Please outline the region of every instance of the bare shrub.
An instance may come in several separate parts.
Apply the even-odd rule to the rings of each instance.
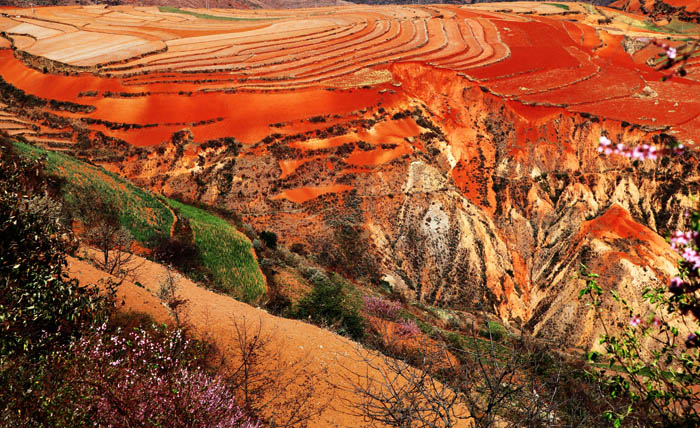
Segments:
[[[348,412],[366,418],[372,426],[386,426],[421,428],[465,426],[476,428],[559,427],[603,426],[606,422],[602,414],[603,406],[625,407],[628,403],[620,400],[613,403],[605,397],[604,388],[584,372],[584,368],[571,363],[563,356],[549,351],[542,345],[525,336],[500,338],[496,340],[492,334],[485,338],[479,336],[479,328],[473,328],[471,336],[463,336],[453,333],[446,339],[450,344],[429,345],[426,341],[416,349],[397,343],[407,339],[399,337],[396,343],[386,343],[381,347],[389,356],[366,350],[358,345],[353,359],[338,362],[345,368],[343,379],[335,385],[360,400],[360,405],[347,401]]]
[[[326,384],[327,374],[326,369],[313,369],[309,367],[310,356],[306,355],[295,359],[282,358],[285,344],[274,340],[274,332],[262,332],[262,320],[250,324],[245,317],[240,320],[232,319],[233,343],[230,348],[221,352],[221,364],[229,381],[238,393],[237,404],[248,413],[266,422],[271,427],[306,427],[311,419],[325,410],[333,398],[331,386]],[[319,390],[326,389],[331,392],[319,401]]]
[[[177,328],[183,328],[184,321],[182,312],[188,301],[178,294],[179,287],[176,280],[176,274],[171,266],[166,266],[166,275],[161,282],[159,289],[158,296],[167,306],[175,320]]]

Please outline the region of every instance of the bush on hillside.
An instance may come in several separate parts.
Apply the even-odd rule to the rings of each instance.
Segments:
[[[49,197],[49,180],[44,173],[43,163],[18,156],[7,142],[2,142],[0,162],[0,321],[0,361],[21,354],[39,356],[39,348],[48,346],[49,342],[67,341],[87,323],[92,322],[104,312],[105,302],[94,287],[80,287],[77,281],[67,279],[65,274],[66,254],[75,249],[71,231],[63,225],[60,219],[61,204]]]
[[[325,274],[315,269],[309,269],[310,273],[308,278],[313,286],[311,292],[298,302],[292,314],[296,318],[307,319],[318,325],[330,326],[340,333],[358,340],[365,336],[365,320],[359,312],[357,305],[346,286],[337,274],[330,278]]]
[[[396,320],[398,317],[402,308],[401,304],[399,302],[387,300],[377,296],[363,296],[364,309],[368,313],[374,316],[392,321]]]
[[[260,234],[260,239],[264,242],[266,247],[273,250],[277,248],[277,243],[278,239],[277,235],[273,232],[267,231],[262,231]]]

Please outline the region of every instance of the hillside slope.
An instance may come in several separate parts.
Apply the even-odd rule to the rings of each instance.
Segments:
[[[629,12],[643,14],[658,20],[676,18],[682,21],[700,23],[700,4],[696,1],[690,0],[617,0],[610,6]]]
[[[328,427],[354,427],[365,426],[365,420],[356,413],[362,397],[353,394],[347,382],[353,372],[379,376],[370,368],[365,366],[362,359],[366,357],[376,365],[383,366],[383,360],[350,340],[305,322],[277,317],[227,296],[215,293],[198,286],[180,275],[174,274],[178,297],[187,301],[180,316],[194,335],[212,341],[225,358],[234,358],[239,354],[235,323],[247,326],[250,335],[256,334],[270,338],[269,349],[276,360],[266,361],[271,371],[286,366],[291,375],[299,375],[299,379],[293,380],[281,393],[290,400],[300,393],[300,388],[311,388],[313,395],[309,398],[313,405],[323,404],[324,411],[308,421],[309,426]],[[122,310],[144,311],[160,322],[173,322],[157,296],[160,285],[168,276],[167,268],[144,259],[137,259],[133,262],[139,266],[132,281],[126,281],[118,289],[118,296],[126,302]],[[108,276],[88,263],[69,257],[68,273],[83,284],[94,283]],[[308,380],[302,374],[313,375],[313,385],[307,384]],[[272,409],[283,416],[286,409]]]
[[[15,141],[14,145],[20,152],[33,157],[45,156],[47,160],[47,171],[65,179],[63,191],[68,202],[82,197],[92,189],[108,201],[120,207],[120,223],[126,228],[145,251],[154,246],[159,238],[172,237],[174,231],[185,218],[193,232],[193,242],[200,252],[203,268],[212,275],[211,284],[217,289],[230,294],[246,302],[255,302],[263,299],[266,291],[265,280],[255,257],[250,240],[227,222],[200,209],[172,200],[163,199],[139,188],[118,176],[60,153],[51,152]]]

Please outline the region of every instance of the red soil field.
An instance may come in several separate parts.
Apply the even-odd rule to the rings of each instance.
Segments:
[[[300,204],[316,198],[322,195],[333,193],[343,192],[352,190],[354,186],[337,184],[336,185],[332,185],[313,187],[302,187],[283,191],[278,195],[271,198],[272,199],[287,199],[293,202]]]
[[[208,13],[237,19],[232,21],[205,19],[177,13],[161,13],[155,8],[91,8],[71,7],[13,10],[0,20],[0,29],[16,28],[36,34],[37,40],[17,35],[7,36],[31,52],[37,42],[48,48],[40,54],[65,58],[67,70],[91,60],[100,65],[75,74],[43,73],[14,57],[5,38],[0,46],[0,75],[11,84],[35,96],[96,107],[94,113],[53,112],[74,119],[85,117],[117,124],[150,126],[115,130],[108,124],[87,124],[92,129],[140,146],[153,146],[168,140],[174,132],[188,128],[197,143],[231,136],[251,145],[274,133],[285,135],[310,132],[344,123],[380,108],[404,107],[413,95],[404,88],[409,76],[395,71],[395,64],[415,63],[462,73],[448,78],[477,83],[516,104],[521,101],[534,106],[568,106],[569,112],[593,114],[634,123],[677,126],[680,133],[691,136],[697,132],[688,127],[699,111],[694,79],[660,82],[661,74],[644,63],[659,50],[647,48],[631,56],[622,47],[623,36],[617,24],[601,24],[584,8],[572,3],[570,15],[550,5],[519,3],[507,6],[511,13],[496,12],[504,5],[405,7],[352,6],[324,9],[242,11],[218,10]],[[404,139],[423,132],[414,124],[389,130],[393,125],[378,123],[370,132],[360,131],[291,143],[291,147],[307,150],[329,149],[361,140],[373,145],[399,144],[392,148],[355,149],[345,160],[350,165],[377,166],[414,150]],[[128,35],[137,47],[158,42],[168,49],[133,58],[122,43]],[[455,125],[462,119],[451,105],[442,105],[437,115]],[[96,44],[83,46],[74,56],[67,53],[79,32]],[[285,178],[299,166],[298,161],[280,164]],[[518,130],[527,141],[536,136],[535,125]],[[520,108],[529,121],[536,108]],[[323,123],[306,121],[311,117],[324,117]],[[433,72],[425,83],[438,78]],[[416,139],[416,149],[424,149]]]

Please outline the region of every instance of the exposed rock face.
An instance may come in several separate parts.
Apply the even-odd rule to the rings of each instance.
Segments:
[[[610,6],[630,12],[644,14],[656,19],[663,19],[676,18],[683,21],[694,22],[700,22],[700,9],[696,0],[672,0],[667,2],[663,0],[617,0]]]

